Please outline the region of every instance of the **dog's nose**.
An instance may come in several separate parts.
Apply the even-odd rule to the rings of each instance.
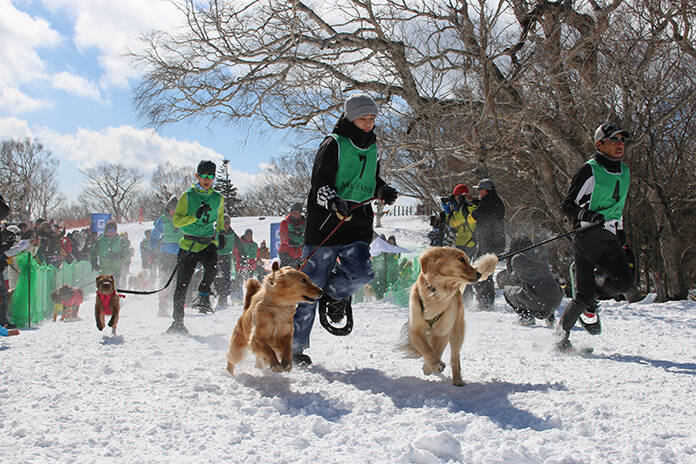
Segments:
[[[482,276],[480,272],[477,272],[476,277],[478,281],[481,277]]]

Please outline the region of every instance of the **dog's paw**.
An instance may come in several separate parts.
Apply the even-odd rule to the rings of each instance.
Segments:
[[[458,386],[464,386],[466,383],[461,379],[453,379],[453,385]]]
[[[445,368],[446,364],[441,361],[440,361],[434,365],[433,368],[433,372],[436,373],[442,373]]]
[[[272,365],[270,368],[272,372],[277,373],[283,372],[285,370],[283,366],[279,364],[275,364],[277,365]]]
[[[430,375],[432,374],[432,370],[427,362],[424,362],[423,365],[422,369],[424,374],[426,375]]]

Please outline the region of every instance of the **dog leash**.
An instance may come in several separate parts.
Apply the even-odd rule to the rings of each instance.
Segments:
[[[340,221],[334,228],[322,241],[312,252],[297,265],[298,270],[302,271],[310,259],[328,240],[347,220],[345,216]],[[354,210],[375,199],[376,198],[371,198],[356,204],[351,207],[351,211]]]
[[[543,241],[515,251],[510,250],[501,254],[502,255],[497,255],[499,261],[510,258],[516,255],[537,247],[564,237],[570,235],[590,229],[601,225],[601,222],[596,222],[588,224],[582,227],[577,228],[570,231],[551,238]]]

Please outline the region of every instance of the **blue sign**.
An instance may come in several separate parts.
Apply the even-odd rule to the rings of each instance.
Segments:
[[[280,239],[279,231],[280,229],[280,223],[270,223],[270,234],[271,240],[270,247],[270,253],[271,259],[277,258],[279,254],[278,252],[281,240]]]
[[[90,229],[97,232],[99,235],[103,234],[106,222],[112,219],[110,214],[97,214],[93,213],[91,216],[91,220]]]

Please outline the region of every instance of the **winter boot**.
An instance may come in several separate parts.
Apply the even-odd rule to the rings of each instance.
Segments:
[[[592,335],[597,335],[601,333],[601,325],[599,316],[598,312],[599,306],[598,302],[596,300],[580,315],[579,320],[582,326],[586,331]]]
[[[555,315],[552,311],[552,313],[544,319],[546,323],[547,327],[553,327],[555,323]]]
[[[198,297],[192,306],[194,309],[198,309],[199,313],[205,314],[206,313],[210,313],[215,312],[210,302],[210,293],[199,292]]]
[[[183,321],[177,321],[175,320],[168,329],[166,333],[171,334],[188,335],[189,333],[185,326],[184,327]]]

